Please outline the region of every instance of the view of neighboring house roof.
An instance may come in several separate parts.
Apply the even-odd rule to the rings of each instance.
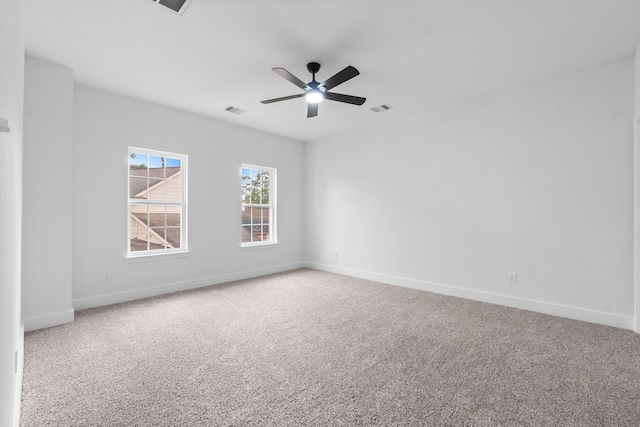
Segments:
[[[268,239],[269,235],[269,231],[262,229],[260,225],[248,226],[250,225],[244,225],[242,228],[242,242],[253,242],[264,241]]]
[[[269,208],[249,208],[247,207],[242,209],[242,242],[250,242],[263,241],[267,239],[269,235]]]
[[[160,238],[164,239],[175,248],[180,248],[180,213],[153,213],[149,214],[145,213],[130,213],[134,216],[142,223],[150,226],[152,231],[158,234]]]
[[[130,248],[131,252],[142,251],[146,251],[148,248],[152,250],[165,249],[162,245],[155,243],[149,241],[149,248],[147,245],[147,241],[139,239],[131,239],[130,244]]]
[[[170,177],[181,171],[181,167],[167,167],[165,168],[132,169],[131,168],[129,173],[132,178],[130,180],[130,197],[135,197],[147,190],[147,186],[151,187],[162,182],[162,180]],[[147,176],[151,179],[147,185]],[[164,175],[166,169],[166,178]]]
[[[269,222],[269,208],[262,208],[244,208],[242,211],[242,224],[259,224],[263,223],[268,224]]]

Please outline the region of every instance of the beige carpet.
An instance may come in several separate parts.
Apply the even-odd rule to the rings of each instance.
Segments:
[[[76,312],[75,323],[29,333],[25,337],[25,362],[22,407],[22,426],[627,426],[640,427],[640,337],[634,332],[392,286],[328,273],[306,269],[106,307]]]

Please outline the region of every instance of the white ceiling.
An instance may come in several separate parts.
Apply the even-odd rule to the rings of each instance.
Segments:
[[[299,140],[308,141],[394,119],[512,87],[632,56],[640,39],[640,0],[213,0],[193,0],[182,18],[149,0],[24,0],[26,15],[26,45],[28,54],[73,68],[77,82]],[[368,98],[362,107],[329,101],[320,104],[318,117],[307,119],[304,97],[263,106],[260,100],[301,93],[300,89],[270,70],[282,66],[305,82],[312,80],[305,63],[315,60],[323,65],[316,79],[321,82],[351,64],[362,73],[331,91]],[[376,114],[369,109],[387,102],[395,109]],[[223,110],[231,105],[248,111],[240,117]]]

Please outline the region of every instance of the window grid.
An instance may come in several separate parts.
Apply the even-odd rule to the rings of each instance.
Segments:
[[[186,251],[186,156],[182,155],[129,147],[129,170],[128,174],[129,192],[128,214],[129,218],[128,245],[127,256],[146,255]]]
[[[242,201],[242,246],[254,246],[275,243],[275,169],[260,166],[242,165],[241,171],[242,187],[241,195]]]

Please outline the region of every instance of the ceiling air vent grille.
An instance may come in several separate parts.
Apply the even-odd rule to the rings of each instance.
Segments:
[[[224,109],[227,111],[237,115],[240,115],[245,113],[248,111],[232,106],[230,106]]]
[[[182,15],[189,5],[192,0],[150,0],[155,3],[168,9],[173,12],[179,14],[177,15]]]
[[[377,113],[389,110],[393,108],[388,104],[384,104],[371,108],[371,110]]]

